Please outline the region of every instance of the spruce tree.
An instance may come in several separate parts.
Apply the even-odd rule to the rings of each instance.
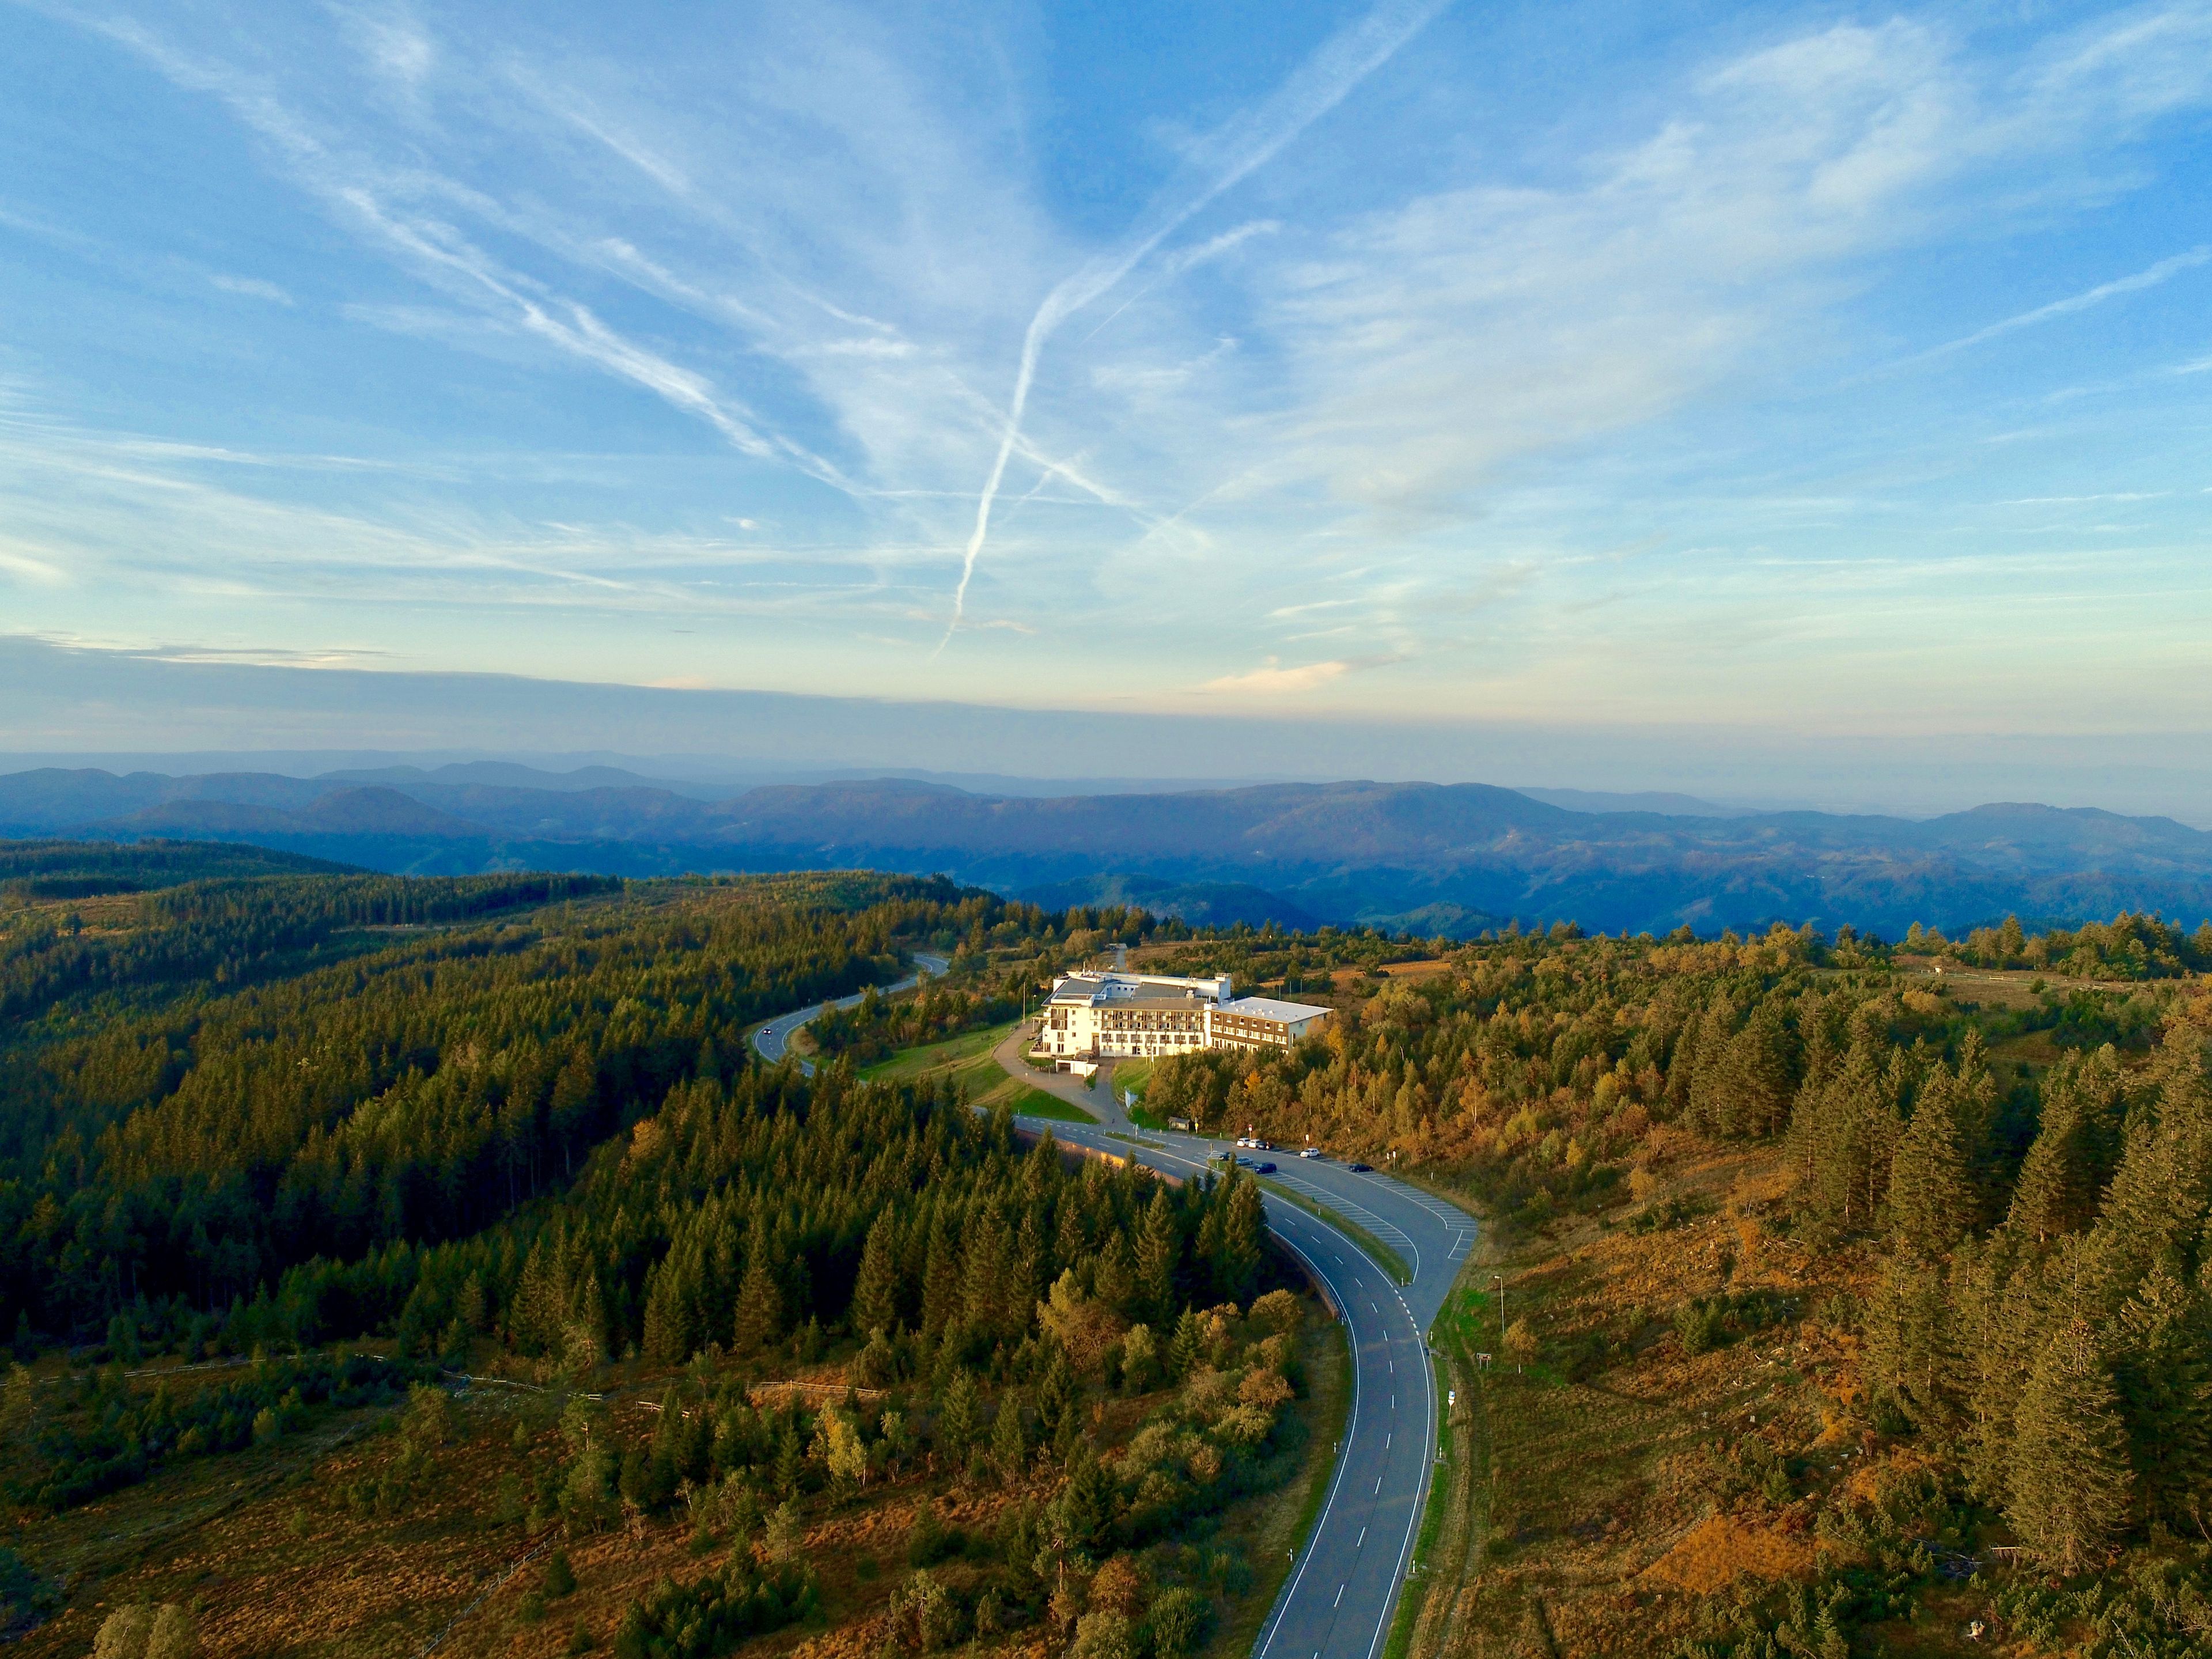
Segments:
[[[1168,1362],[1170,1372],[1177,1381],[1186,1377],[1196,1364],[1202,1353],[1203,1339],[1199,1316],[1194,1310],[1186,1307],[1181,1314],[1170,1343]]]
[[[2008,1225],[2020,1236],[2042,1246],[2062,1235],[2077,1231],[2090,1221],[2095,1204],[2094,1175],[2082,1105],[2073,1091],[2046,1088],[2044,1092],[2042,1121],[2016,1180],[2008,1217]]]
[[[880,1214],[866,1237],[853,1297],[853,1324],[856,1332],[865,1335],[878,1330],[889,1334],[897,1323],[897,1255],[894,1237],[897,1226],[890,1210]]]
[[[2021,1534],[2047,1562],[2069,1575],[2101,1559],[2121,1532],[2130,1514],[2132,1480],[2119,1399],[2093,1331],[2085,1321],[2072,1318],[2054,1333],[2036,1361],[2020,1400],[2012,1449],[2008,1517]]]
[[[965,1328],[973,1332],[1005,1334],[1010,1312],[1026,1323],[1031,1304],[1025,1301],[1011,1311],[1006,1305],[1014,1243],[1002,1212],[994,1202],[972,1219],[967,1230],[962,1310]]]
[[[732,1349],[739,1355],[754,1356],[767,1351],[782,1336],[784,1321],[781,1295],[766,1243],[764,1230],[757,1226],[739,1291],[734,1321]]]
[[[1181,1243],[1174,1211],[1165,1183],[1156,1185],[1138,1243],[1136,1265],[1138,1317],[1156,1328],[1164,1328],[1175,1313],[1175,1272]]]
[[[922,1319],[924,1334],[934,1340],[950,1325],[957,1322],[961,1306],[961,1287],[957,1244],[950,1224],[941,1206],[932,1223],[924,1279]]]
[[[938,1408],[935,1433],[939,1446],[946,1452],[957,1468],[963,1464],[978,1433],[981,1407],[973,1376],[964,1367],[956,1370]]]
[[[2172,1262],[2185,1273],[2191,1271],[2208,1219],[2208,1182],[2212,1182],[2212,1154],[2190,1112],[2174,1113],[2163,1100],[2156,1112],[2140,1111],[2130,1121],[2123,1154],[2089,1241],[2096,1293],[2107,1312],[2117,1312],[2155,1263]]]
[[[687,1300],[676,1255],[672,1252],[650,1273],[647,1285],[641,1348],[647,1357],[660,1364],[678,1364],[690,1357],[693,1346]]]
[[[2212,1319],[2204,1296],[2184,1285],[2166,1263],[2154,1264],[2122,1312],[2116,1380],[2126,1413],[2133,1465],[2145,1513],[2173,1527],[2195,1528],[2212,1500]]]
[[[1925,1090],[1893,1155],[1888,1197],[1895,1248],[1921,1262],[1940,1261],[1972,1225],[1974,1203],[1960,1133],[1951,1110],[1951,1090],[1934,1086]],[[1939,1070],[1936,1079],[1948,1077]]]
[[[1742,1030],[1728,1042],[1720,1067],[1713,1099],[1714,1128],[1721,1134],[1736,1138],[1766,1139],[1781,1131],[1790,1106],[1795,1085],[1793,1046],[1780,1009],[1771,999],[1759,1005]]]
[[[1213,1264],[1216,1293],[1224,1300],[1243,1304],[1249,1299],[1255,1288],[1261,1257],[1264,1224],[1264,1209],[1256,1181],[1236,1176],[1231,1180],[1223,1205],[1220,1249]]]
[[[1020,1480],[1027,1466],[1029,1443],[1019,1392],[1009,1389],[1001,1397],[994,1419],[991,1443],[991,1457],[1002,1481],[1011,1487]]]
[[[1948,1316],[1942,1279],[1923,1261],[1902,1255],[1889,1259],[1869,1300],[1866,1315],[1868,1382],[1883,1385],[1905,1402],[1916,1424],[1927,1428],[1948,1418],[1955,1395]]]

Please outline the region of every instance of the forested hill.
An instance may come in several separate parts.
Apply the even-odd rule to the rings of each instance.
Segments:
[[[0,866],[86,897],[0,896],[0,1304],[7,1328],[77,1339],[123,1308],[214,1310],[267,1293],[289,1267],[471,1236],[573,1179],[599,1147],[685,1084],[724,1086],[746,1069],[742,1030],[768,1015],[896,977],[913,942],[973,951],[999,927],[1049,945],[1064,921],[935,879],[836,874],[627,884],[602,877],[522,874],[415,880],[369,874],[238,874],[288,862],[220,848],[17,848]],[[135,892],[177,874],[206,878]]]
[[[1508,920],[1618,931],[1763,927],[1774,920],[1899,933],[1914,921],[1955,930],[2017,914],[2033,921],[2072,925],[2136,909],[2199,920],[2212,915],[2212,836],[2168,819],[2021,804],[1992,805],[1923,821],[1802,812],[1719,816],[1577,811],[1489,786],[1349,782],[1148,794],[1001,797],[899,780],[772,787],[718,800],[634,783],[580,788],[549,775],[543,787],[407,775],[302,779],[246,773],[192,777],[51,769],[0,776],[0,833],[121,837],[187,836],[238,842],[392,872],[453,875],[521,866],[634,876],[700,872],[865,867],[934,874],[1052,904],[1119,902],[1125,896],[1199,923],[1363,926],[1467,938]]]
[[[1496,1433],[1460,1582],[1437,1549],[1415,1583],[1461,1593],[1482,1650],[1766,1659],[1785,1653],[1990,1651],[1956,1632],[2002,1630],[2003,1651],[2203,1656],[2212,1578],[2203,1496],[2212,1485],[2212,934],[2134,915],[2059,933],[2004,925],[1887,943],[1844,930],[1592,938],[1567,925],[1457,944],[1344,933],[1198,932],[1128,909],[1048,912],[936,878],[842,872],[640,882],[521,872],[422,879],[240,863],[235,848],[10,848],[33,889],[0,897],[0,1316],[20,1359],[0,1397],[0,1625],[73,1606],[32,1639],[82,1653],[100,1583],[72,1566],[134,1512],[167,1528],[192,1492],[240,1495],[233,1547],[287,1553],[335,1534],[347,1559],[458,1560],[448,1608],[561,1531],[597,1596],[570,1650],[715,1655],[835,1607],[841,1652],[1026,1650],[1040,1631],[1095,1659],[1196,1659],[1254,1578],[1232,1528],[1237,1504],[1277,1492],[1335,1432],[1308,1394],[1327,1356],[1263,1253],[1261,1190],[1240,1174],[1167,1186],[1137,1167],[1072,1164],[902,1054],[873,1082],[857,1066],[955,1032],[966,1064],[1047,975],[1124,945],[1139,965],[1328,1001],[1338,1017],[1291,1052],[1206,1052],[1128,1070],[1146,1108],[1383,1161],[1480,1207],[1517,1317],[1480,1297],[1492,1260],[1472,1267],[1438,1332],[1439,1351],[1511,1359],[1452,1381]],[[952,957],[944,986],[830,1023],[817,1075],[759,1063],[744,1035],[762,1017],[894,977],[921,946]],[[277,1644],[246,1582],[128,1540],[103,1559],[170,1605],[200,1599],[228,1655]],[[582,1595],[565,1562],[474,1639],[560,1651],[545,1604]],[[288,1560],[255,1583],[293,1585],[301,1625],[361,1613],[345,1572],[307,1590]],[[907,1563],[896,1590],[842,1570],[857,1551],[882,1571],[887,1542]]]

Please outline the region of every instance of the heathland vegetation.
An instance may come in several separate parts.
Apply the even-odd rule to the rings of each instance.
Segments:
[[[2012,921],[1954,941],[1916,927],[1901,945],[1779,928],[1753,939],[1505,937],[1358,983],[1359,1002],[1322,1040],[1272,1060],[1204,1054],[1161,1062],[1148,1088],[1152,1108],[1322,1142],[1473,1194],[1501,1225],[1490,1240],[1511,1317],[1500,1328],[1486,1270],[1471,1276],[1448,1323],[1476,1402],[1466,1431],[1488,1475],[1461,1500],[1480,1515],[1447,1567],[1480,1592],[1423,1623],[1426,1638],[1531,1650],[1764,1655],[2015,1644],[2012,1651],[2200,1654],[2212,1644],[2212,1001],[2199,975],[2212,959],[2212,933],[2130,917],[2032,938]],[[1316,940],[1245,939],[1147,952],[1163,963],[1310,982],[1333,966]]]

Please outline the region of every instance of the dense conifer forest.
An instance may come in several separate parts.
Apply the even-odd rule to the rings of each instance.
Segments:
[[[1045,913],[933,880],[851,874],[656,883],[527,875],[422,880],[253,866],[223,850],[39,848],[7,866],[34,872],[0,901],[0,1083],[9,1108],[0,1147],[0,1293],[15,1348],[0,1491],[31,1536],[1,1563],[19,1622],[55,1612],[68,1586],[36,1521],[191,1480],[195,1468],[386,1424],[334,1487],[347,1527],[393,1526],[456,1495],[454,1382],[489,1365],[522,1402],[485,1524],[589,1541],[680,1514],[722,1563],[615,1595],[619,1617],[596,1632],[626,1654],[704,1653],[824,1613],[824,1584],[792,1541],[818,1514],[851,1509],[865,1487],[930,1479],[954,1508],[988,1492],[992,1525],[971,1539],[921,1499],[913,1571],[891,1615],[923,1640],[1033,1627],[1065,1584],[1039,1563],[1152,1549],[1124,1609],[1163,1655],[1194,1645],[1249,1572],[1237,1553],[1175,1556],[1173,1538],[1303,1468],[1304,1312],[1264,1253],[1261,1198],[1249,1181],[1170,1184],[1018,1137],[939,1084],[864,1085],[842,1059],[812,1079],[758,1063],[744,1032],[766,1016],[897,978],[917,946],[949,955],[957,984],[893,1003],[872,994],[833,1034],[831,1047],[879,1049],[1006,1017],[1007,998],[1068,957],[1150,936],[1152,921],[1133,911]],[[780,1395],[758,1391],[793,1375],[848,1379]],[[1127,1400],[1118,1432],[1099,1413]]]
[[[1725,1387],[1796,1354],[1764,1413],[1711,1427],[1664,1468],[1650,1547],[1604,1613],[1556,1588],[1540,1527],[1491,1531],[1472,1617],[1513,1651],[1870,1652],[1908,1627],[1929,1652],[1999,1634],[2023,1652],[2203,1654],[2212,1577],[2212,936],[2140,915],[2033,936],[2015,922],[1891,941],[1779,925],[1759,936],[1585,937],[1571,925],[1460,942],[1242,927],[1205,935],[1128,910],[1046,912],[934,880],[850,874],[637,883],[530,874],[418,881],[257,863],[237,849],[30,848],[0,857],[0,1325],[14,1334],[0,1485],[17,1525],[0,1585],[19,1622],[74,1632],[70,1520],[298,1446],[329,1469],[319,1527],[415,1541],[507,1537],[568,1552],[509,1588],[517,1630],[561,1613],[566,1650],[694,1655],[825,1627],[914,1652],[963,1644],[1174,1659],[1229,1639],[1253,1572],[1242,1517],[1310,1470],[1322,1329],[1266,1250],[1260,1191],[1241,1177],[1172,1185],[1023,1137],[933,1079],[864,1083],[860,1066],[1013,1016],[1054,971],[1121,943],[1147,969],[1215,971],[1337,1010],[1323,1034],[1286,1054],[1206,1053],[1162,1061],[1142,1080],[1148,1110],[1364,1157],[1477,1203],[1498,1261],[1522,1263],[1518,1319],[1483,1334],[1480,1285],[1467,1285],[1467,1328],[1516,1364],[1476,1384],[1500,1456],[1561,1400]],[[916,948],[952,958],[945,981],[822,1021],[817,1076],[758,1063],[744,1032],[769,1014],[896,980]],[[1796,1566],[1651,1601],[1688,1538],[1767,1539]],[[831,1568],[810,1547],[891,1512],[896,1542]],[[1588,1288],[1605,1252],[1664,1264],[1639,1300]],[[216,1650],[254,1651],[244,1613],[199,1613]]]

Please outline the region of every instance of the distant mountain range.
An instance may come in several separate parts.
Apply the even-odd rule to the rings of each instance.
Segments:
[[[526,867],[632,875],[862,866],[945,875],[1048,903],[1133,902],[1200,922],[1362,925],[1457,937],[1515,918],[1529,926],[1565,919],[1603,930],[1758,928],[1777,920],[1898,933],[1915,920],[1954,930],[2017,913],[2029,923],[2075,922],[2140,908],[2190,923],[2212,915],[2212,836],[2169,819],[2008,803],[1923,821],[1802,811],[1733,814],[1691,798],[1573,796],[1572,806],[1493,786],[1343,782],[1143,793],[1015,796],[895,778],[757,787],[730,799],[706,799],[605,768],[591,779],[484,763],[427,771],[404,767],[302,779],[253,771],[187,776],[52,768],[0,775],[0,836],[230,840],[398,872],[451,873]],[[1621,799],[1644,810],[1590,810]]]

